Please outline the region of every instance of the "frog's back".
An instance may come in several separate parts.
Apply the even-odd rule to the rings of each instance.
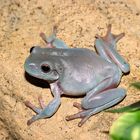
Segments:
[[[85,48],[72,48],[70,49],[65,49],[64,55],[63,57],[65,58],[65,62],[66,60],[68,65],[69,64],[70,66],[70,64],[75,66],[75,68],[78,67],[80,68],[85,67],[83,68],[88,67],[90,69],[95,70],[94,73],[96,70],[97,69],[102,69],[106,66],[114,67],[114,65],[117,66],[113,63],[111,63],[104,59],[93,51]]]
[[[77,57],[75,56],[79,57],[84,56],[85,57],[89,57],[98,56],[94,51],[84,48],[70,48],[66,49],[61,49],[62,52],[63,50],[63,54],[64,56],[73,57]]]
[[[94,87],[107,77],[108,75],[107,71],[109,70],[110,72],[115,70],[115,64],[109,62],[105,60],[94,52],[88,49],[80,48],[72,49],[65,49],[64,51],[65,55],[63,57],[66,59],[62,59],[62,62],[65,68],[64,74],[62,77],[61,81],[61,85],[65,92],[72,94],[72,93],[76,95],[79,93],[80,94],[82,94],[88,91]]]

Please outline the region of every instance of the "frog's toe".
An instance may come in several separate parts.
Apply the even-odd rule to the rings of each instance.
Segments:
[[[34,115],[32,118],[27,121],[27,122],[28,127],[30,125],[37,120],[41,118],[40,115]]]
[[[68,121],[76,119],[81,118],[81,120],[78,125],[80,127],[89,119],[91,115],[90,114],[91,110],[87,110],[81,109],[83,110],[73,115],[66,116],[66,120]]]
[[[32,124],[33,123],[32,119],[31,119],[27,121],[27,124],[28,126]]]
[[[46,106],[45,103],[42,98],[43,97],[39,96],[38,99],[40,105],[43,110]]]
[[[113,41],[118,42],[123,36],[124,38],[124,35],[126,34],[122,33],[116,35],[112,33],[111,34],[111,29],[112,27],[110,23],[108,26],[106,35],[103,37],[102,38],[107,42],[115,42]]]
[[[83,111],[76,114],[67,116],[66,115],[66,120],[69,121],[76,119],[81,118],[81,120],[78,124],[79,128],[80,127],[88,120],[90,116],[86,115],[85,114]]]
[[[48,40],[48,39],[45,34],[46,33],[41,32],[40,35],[40,36],[45,43],[47,44],[46,47],[49,48],[54,48],[54,46],[52,45],[52,41],[53,42],[55,38],[52,38],[50,37],[51,40]],[[52,35],[52,37],[53,37],[53,36]]]
[[[40,36],[42,39],[43,40],[47,43],[47,38],[44,32],[42,32],[41,31]]]
[[[36,113],[39,114],[42,110],[39,108],[35,106],[29,101],[25,101],[24,103],[26,106],[27,107],[31,109]]]
[[[123,38],[125,34],[123,33],[117,34],[117,35],[112,33],[111,30],[112,27],[111,24],[109,24],[107,30],[107,32],[105,36],[101,36],[97,34],[95,37],[102,40],[104,43],[110,46],[111,43],[114,48],[116,47],[116,43],[122,38]]]
[[[83,109],[80,103],[74,102],[73,105],[75,107],[79,109],[79,110],[83,110]]]
[[[85,117],[83,116],[82,115],[80,112],[75,114],[67,116],[66,117],[67,122],[68,121],[80,118],[81,118]]]
[[[79,128],[80,127],[91,117],[89,116],[85,116],[87,117],[82,118],[80,122],[78,124]]]
[[[69,121],[75,119],[84,117],[82,111],[83,113],[83,109],[80,103],[74,102],[73,105],[75,107],[80,110],[82,110],[80,112],[72,115],[66,116],[66,120]]]

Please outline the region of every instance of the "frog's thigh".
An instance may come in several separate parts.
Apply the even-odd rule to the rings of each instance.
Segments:
[[[97,113],[114,105],[121,101],[126,95],[126,91],[124,89],[120,88],[113,88],[115,89],[110,89],[99,93],[95,95],[96,94],[90,95],[92,94],[91,92],[88,96],[88,94],[83,98],[82,103],[82,107],[85,109],[93,109],[92,114],[93,114]]]

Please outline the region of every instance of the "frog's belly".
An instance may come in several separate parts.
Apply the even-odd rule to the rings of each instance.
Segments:
[[[69,95],[74,96],[84,95],[85,94],[93,88],[96,87],[96,83],[92,81],[93,82],[88,83],[82,82],[82,83],[74,81],[68,81],[64,83],[61,83],[60,85],[61,87],[64,92],[65,95]]]
[[[86,85],[74,83],[72,85],[68,85],[62,86],[61,87],[65,95],[77,96],[82,95],[84,95],[92,88],[88,85]]]

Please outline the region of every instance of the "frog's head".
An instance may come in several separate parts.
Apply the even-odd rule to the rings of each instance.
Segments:
[[[30,54],[28,58],[26,60],[24,66],[26,72],[30,75],[37,78],[45,80],[49,82],[52,82],[58,80],[60,75],[58,68],[59,64],[59,60],[54,57],[53,58],[52,51],[53,51],[52,48],[44,48],[36,47],[32,47],[30,50]]]

